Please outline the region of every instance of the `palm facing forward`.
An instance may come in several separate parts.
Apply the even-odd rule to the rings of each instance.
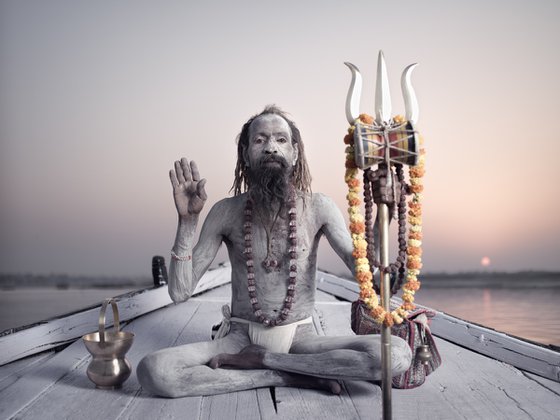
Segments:
[[[200,175],[196,163],[192,160],[189,165],[187,158],[183,158],[179,161],[175,161],[174,168],[170,170],[169,174],[173,189],[174,200],[179,217],[186,217],[190,215],[198,215],[201,211],[207,198],[207,196],[204,188],[206,181],[205,179],[200,180]]]

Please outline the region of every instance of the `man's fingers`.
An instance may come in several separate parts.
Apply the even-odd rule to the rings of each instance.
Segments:
[[[183,157],[181,160],[181,166],[183,169],[183,173],[186,181],[192,181],[192,177],[191,170],[189,163],[187,159]]]
[[[180,161],[175,161],[175,164],[174,162],[176,176],[178,180],[179,183],[183,183],[185,182],[185,178],[183,173],[183,169]]]
[[[169,172],[170,181],[171,181],[174,190],[175,189],[179,186],[179,184],[175,170],[171,169]]]
[[[203,179],[199,181],[197,185],[197,193],[200,198],[204,201],[206,201],[207,197],[207,195],[205,189],[206,179]]]
[[[195,161],[191,161],[190,163],[190,167],[192,175],[192,180],[194,181],[198,181],[200,180],[200,176],[199,171],[197,165]]]

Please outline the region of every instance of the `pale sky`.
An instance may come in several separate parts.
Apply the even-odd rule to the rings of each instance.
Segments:
[[[361,110],[372,114],[377,51],[384,50],[391,84],[394,114],[404,112],[399,76],[406,65],[419,62],[412,78],[420,105],[419,130],[424,134],[427,153],[424,259],[425,271],[480,270],[483,256],[492,261],[486,270],[560,269],[560,221],[556,210],[560,205],[557,164],[560,153],[560,133],[555,126],[560,108],[560,3],[556,1],[278,1],[39,1],[0,1],[0,272],[120,275],[149,275],[152,254],[168,255],[175,235],[176,217],[167,172],[181,155],[196,160],[207,183],[209,197],[205,214],[214,202],[228,195],[233,179],[237,136],[244,121],[272,102],[290,113],[301,130],[313,178],[313,191],[328,193],[346,215],[343,136],[347,128],[344,106],[351,73],[342,63],[349,60],[360,68],[365,79]],[[342,263],[323,245],[319,267],[341,272]],[[216,262],[226,258],[222,250]]]

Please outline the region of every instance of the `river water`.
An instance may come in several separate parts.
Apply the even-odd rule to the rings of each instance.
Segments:
[[[501,331],[541,343],[560,346],[560,288],[506,289],[460,288],[423,288],[416,294],[416,302],[464,319]],[[10,328],[26,325],[55,316],[78,310],[90,305],[101,302],[104,298],[115,296],[131,290],[126,288],[95,289],[26,288],[0,291],[0,331]]]
[[[499,331],[545,344],[553,344],[560,347],[560,288],[511,289],[437,288],[426,288],[420,290],[416,296],[416,301],[420,304],[437,309],[448,314],[492,328]]]

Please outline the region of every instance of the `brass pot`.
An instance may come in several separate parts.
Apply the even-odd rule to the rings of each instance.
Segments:
[[[82,337],[86,348],[93,357],[87,369],[87,375],[91,381],[96,384],[96,388],[103,389],[113,389],[120,388],[124,382],[130,376],[132,369],[130,362],[125,358],[125,354],[131,347],[133,342],[134,334],[130,332],[124,332],[120,331],[118,308],[115,300],[111,298],[104,300],[102,305],[99,317],[99,332],[88,334]],[[114,331],[110,332],[105,332],[105,314],[107,306],[111,302],[114,320]]]

